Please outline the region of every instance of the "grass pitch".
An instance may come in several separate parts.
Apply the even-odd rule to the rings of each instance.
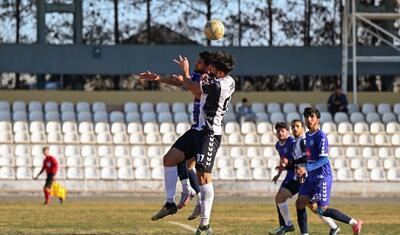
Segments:
[[[140,197],[70,197],[63,205],[59,205],[55,199],[50,206],[42,206],[42,197],[1,197],[0,202],[0,234],[193,234],[192,230],[197,227],[198,221],[187,221],[186,217],[192,212],[194,202],[176,214],[154,222],[149,218],[162,207],[162,198],[146,196]],[[270,230],[276,227],[277,223],[276,209],[272,198],[230,197],[218,196],[215,201],[211,221],[212,228],[215,234],[266,234]],[[335,198],[332,203],[332,207],[339,209],[348,214],[364,220],[363,234],[400,234],[400,200],[392,198],[373,199],[359,198]],[[319,220],[317,216],[308,211],[310,234],[328,234],[329,228]],[[343,234],[352,234],[351,228],[347,225],[338,222]],[[293,199],[290,204],[292,218],[296,222],[296,217]],[[296,232],[288,234],[300,234],[296,223]]]

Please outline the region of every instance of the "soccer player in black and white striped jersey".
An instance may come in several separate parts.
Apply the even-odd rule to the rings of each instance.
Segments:
[[[175,75],[176,79],[181,80],[184,86],[193,93],[200,95],[200,113],[198,125],[193,128],[180,137],[174,145],[164,157],[165,186],[167,202],[163,207],[153,218],[161,218],[173,213],[176,209],[175,203],[168,200],[175,191],[177,178],[176,165],[180,162],[195,155],[196,157],[196,169],[200,185],[201,197],[201,219],[199,227],[196,234],[211,234],[210,224],[209,223],[214,196],[214,191],[211,174],[216,154],[221,142],[223,116],[227,110],[232,95],[235,89],[235,80],[228,74],[233,68],[235,62],[233,56],[225,52],[217,52],[213,54],[210,67],[210,76],[202,76],[200,83],[191,80],[189,70],[189,62],[186,57],[180,57],[179,60],[175,60],[182,68],[184,75]]]

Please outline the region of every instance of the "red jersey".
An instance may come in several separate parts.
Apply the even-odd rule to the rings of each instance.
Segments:
[[[44,160],[42,170],[46,170],[47,175],[48,174],[50,173],[55,175],[58,169],[58,163],[56,159],[52,156],[47,156]]]

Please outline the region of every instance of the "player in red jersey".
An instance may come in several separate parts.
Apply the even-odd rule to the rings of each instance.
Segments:
[[[48,147],[44,147],[42,151],[45,157],[41,171],[38,174],[34,179],[37,180],[39,176],[44,172],[42,171],[46,171],[47,175],[46,181],[43,190],[45,198],[45,200],[44,204],[46,205],[49,203],[49,199],[50,197],[52,184],[55,178],[55,176],[58,170],[58,163],[56,159],[52,156],[49,153],[49,149]],[[62,199],[60,197],[60,203],[62,203]]]

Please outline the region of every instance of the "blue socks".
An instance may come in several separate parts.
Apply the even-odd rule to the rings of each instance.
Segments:
[[[188,171],[188,175],[191,187],[195,190],[195,191],[197,195],[200,191],[199,183],[198,181],[198,177],[194,169],[192,169]]]
[[[351,218],[348,216],[339,211],[339,210],[331,208],[327,208],[323,213],[322,215],[328,217],[329,217],[338,221],[348,224],[350,223]]]
[[[302,208],[304,209],[297,209],[297,218],[299,226],[302,235],[303,234],[307,234],[308,232],[307,215],[306,208]]]

